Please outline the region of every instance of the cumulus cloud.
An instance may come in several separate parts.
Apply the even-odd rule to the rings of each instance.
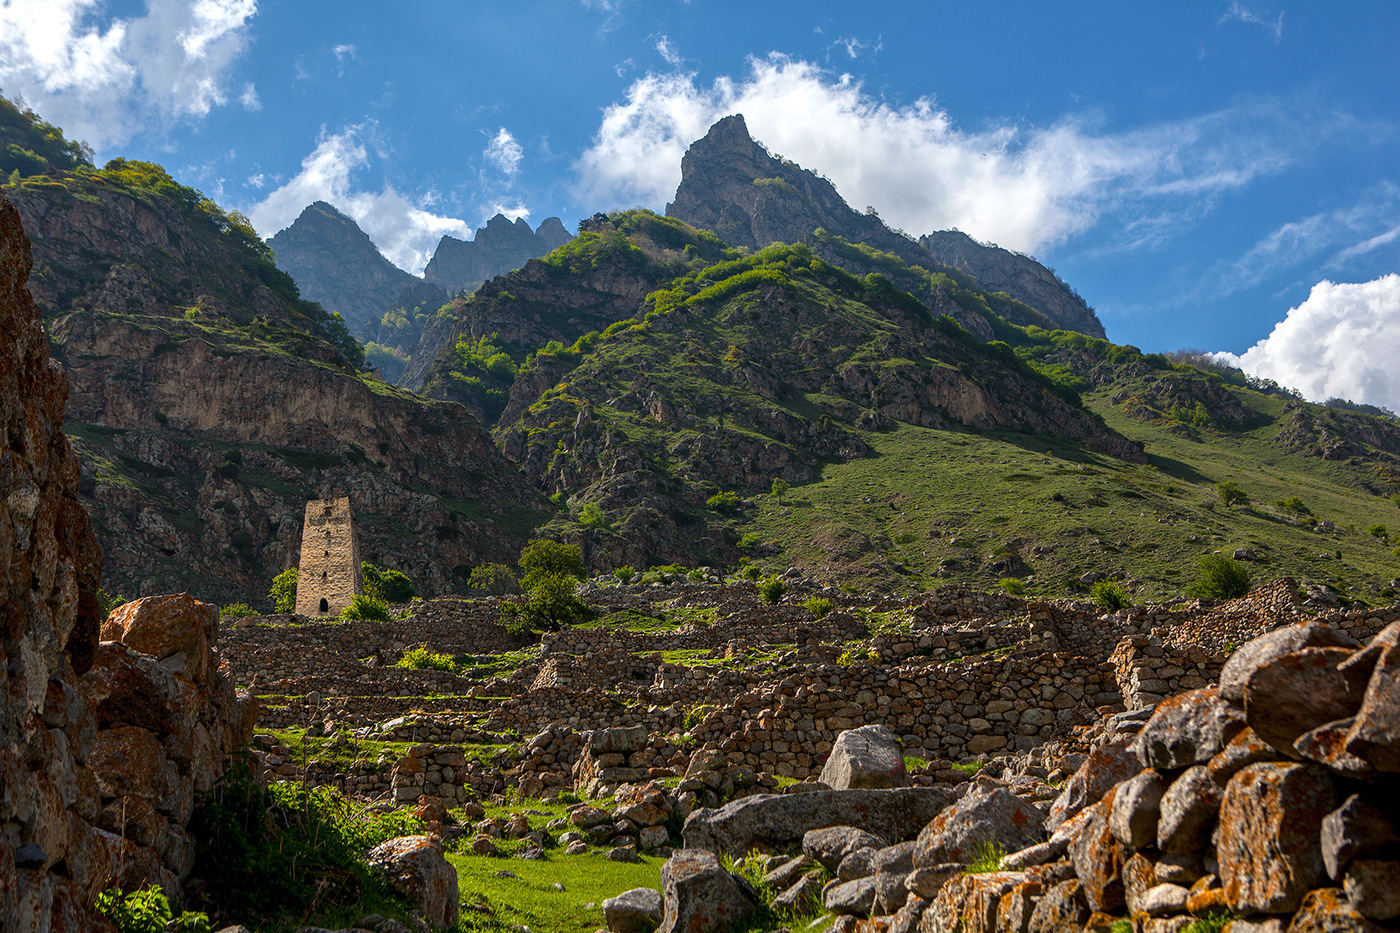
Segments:
[[[1250,104],[1188,120],[1118,134],[1102,133],[1090,117],[1067,117],[1051,126],[1026,128],[1009,123],[975,131],[962,130],[933,100],[925,98],[906,106],[892,106],[868,94],[850,75],[833,76],[811,63],[775,54],[751,61],[750,74],[739,80],[723,76],[708,87],[697,85],[694,74],[647,74],[628,87],[625,99],[607,107],[593,142],[577,163],[581,196],[590,207],[646,206],[659,209],[670,199],[679,181],[681,155],[718,117],[743,112],[751,132],[772,150],[828,176],[853,206],[875,205],[890,224],[918,232],[954,227],[1014,249],[1033,252],[1089,228],[1111,211],[1142,220],[1161,237],[1165,226],[1193,223],[1213,199],[1285,166],[1291,156],[1277,138],[1288,128],[1301,135],[1300,115],[1268,103]]]
[[[1275,19],[1271,20],[1260,14],[1247,8],[1237,0],[1231,0],[1227,9],[1218,21],[1217,26],[1229,22],[1237,22],[1259,26],[1274,37],[1275,44],[1282,40],[1284,14],[1282,10]]]
[[[463,220],[430,212],[433,197],[411,198],[387,184],[378,192],[360,190],[355,176],[371,164],[366,142],[372,133],[371,125],[353,125],[331,135],[322,134],[315,149],[302,160],[300,173],[270,193],[247,213],[259,234],[266,239],[292,223],[306,206],[317,200],[325,201],[354,219],[390,261],[413,274],[421,274],[443,234],[467,238],[472,228]]]
[[[666,35],[662,35],[655,43],[655,48],[658,54],[671,66],[676,67],[682,63],[683,59],[678,50],[671,42]]]
[[[1323,401],[1333,396],[1400,411],[1400,375],[1394,367],[1400,356],[1400,275],[1392,274],[1360,284],[1318,282],[1306,300],[1291,310],[1269,335],[1241,355],[1220,354],[1251,375],[1272,380],[1301,392],[1308,400]]]
[[[513,178],[518,173],[520,164],[523,158],[523,150],[513,135],[502,126],[485,148],[483,155],[487,162],[509,178]]]
[[[149,121],[165,122],[202,117],[229,101],[229,74],[246,47],[249,25],[257,10],[257,0],[147,0],[145,16],[118,17],[108,14],[104,0],[8,0],[0,5],[0,84],[10,96],[18,94],[46,118],[64,127],[69,136],[89,141],[99,148],[123,141]],[[247,87],[241,99],[248,106]]]

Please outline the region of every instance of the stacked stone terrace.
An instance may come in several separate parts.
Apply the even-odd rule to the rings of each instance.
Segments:
[[[574,756],[562,747],[597,729],[639,727],[656,738],[652,777],[682,774],[699,749],[717,753],[735,768],[805,780],[819,774],[838,732],[868,724],[884,724],[902,741],[906,754],[930,761],[927,775],[950,774],[950,763],[1001,757],[1043,746],[1108,713],[1148,708],[1163,697],[1213,681],[1232,647],[1304,616],[1296,586],[1284,579],[1231,603],[1128,610],[1110,615],[1082,602],[1022,600],[953,587],[910,599],[858,598],[796,585],[778,606],[764,605],[751,584],[589,587],[587,599],[602,613],[602,625],[528,638],[508,635],[498,624],[498,599],[415,602],[411,617],[390,623],[288,624],[286,616],[228,631],[223,646],[235,679],[264,698],[263,729],[330,725],[380,740],[422,743],[419,759],[456,761],[462,746],[521,741],[549,730],[557,738],[501,756],[495,766],[475,765],[471,781],[450,781],[455,799],[467,796],[463,784],[485,791],[529,779],[532,790],[572,787]],[[659,617],[667,606],[710,611],[711,624],[689,622],[675,632],[641,633],[607,627],[607,616],[625,611]],[[362,796],[384,796],[392,790],[391,760],[359,764],[356,774],[315,774]],[[479,676],[403,669],[392,665],[416,646],[477,661]],[[1318,617],[1360,640],[1400,617],[1400,606],[1382,610],[1333,611]],[[818,621],[800,603],[819,591],[837,608]],[[878,634],[865,630],[870,613],[884,613]],[[511,668],[498,655],[515,651]]]

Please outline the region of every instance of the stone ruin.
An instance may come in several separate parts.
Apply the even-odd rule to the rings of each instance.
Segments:
[[[363,593],[359,543],[349,498],[342,496],[333,498],[310,500],[306,505],[297,583],[296,612],[309,618],[334,618],[351,603],[353,596]]]

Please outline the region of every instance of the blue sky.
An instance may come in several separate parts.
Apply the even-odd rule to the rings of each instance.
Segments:
[[[741,3],[671,0],[398,3],[304,0],[0,0],[0,87],[95,146],[100,160],[117,155],[154,159],[273,234],[318,197],[353,215],[393,261],[418,273],[443,232],[464,237],[498,209],[536,222],[556,214],[570,227],[594,210],[639,205],[661,210],[679,178],[679,155],[718,116],[738,110],[769,149],[829,176],[857,210],[872,204],[890,224],[914,234],[949,227],[1035,255],[1073,284],[1098,311],[1112,339],[1152,350],[1198,347],[1244,354],[1247,368],[1316,395],[1339,394],[1400,408],[1400,379],[1388,375],[1400,352],[1400,2],[1302,4],[1241,0],[1188,3]]]

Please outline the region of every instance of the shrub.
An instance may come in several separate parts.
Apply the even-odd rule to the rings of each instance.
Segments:
[[[1216,489],[1222,503],[1227,507],[1232,509],[1238,505],[1242,506],[1250,504],[1250,499],[1243,489],[1236,483],[1231,481],[1227,481],[1216,484]]]
[[[174,916],[168,900],[159,886],[152,884],[126,893],[114,888],[99,892],[93,905],[97,913],[109,919],[121,933],[165,933],[168,929],[172,933],[207,933],[212,929],[207,914],[196,912],[183,912],[178,917]]]
[[[298,567],[290,567],[278,574],[274,579],[268,595],[273,602],[275,612],[282,613],[290,613],[295,611],[298,577]]]
[[[97,598],[99,606],[99,611],[104,619],[113,610],[119,606],[128,602],[126,596],[110,594],[99,588],[97,592]]]
[[[605,512],[597,502],[589,502],[584,505],[579,514],[578,520],[581,524],[601,528],[606,528],[608,523]]]
[[[757,582],[762,574],[760,567],[754,563],[744,568],[741,575],[745,580]]]
[[[1012,577],[1005,577],[998,581],[998,587],[1011,596],[1019,596],[1025,594],[1025,586],[1022,580]]]
[[[807,598],[803,603],[803,607],[811,613],[814,619],[821,619],[830,612],[832,608],[832,604],[830,600],[826,598],[817,596]]]
[[[1095,604],[1111,612],[1130,607],[1132,603],[1126,591],[1116,582],[1109,580],[1100,580],[1093,585],[1091,592]]]
[[[244,618],[260,614],[248,604],[239,602],[227,605],[221,608],[220,613],[220,619],[237,618]]]
[[[735,493],[731,491],[722,491],[709,497],[706,501],[706,506],[712,510],[724,513],[738,512],[742,504],[741,498]]]
[[[201,795],[190,825],[196,856],[193,874],[211,902],[255,929],[288,928],[310,923],[318,905],[359,906],[356,916],[371,912],[396,913],[405,906],[383,877],[369,868],[363,858],[366,850],[390,838],[424,830],[423,823],[406,810],[375,817],[329,786],[311,789],[299,783],[275,783],[262,788],[254,780],[246,764],[236,763],[209,794]]]
[[[742,551],[750,551],[760,546],[763,542],[763,536],[757,532],[747,532],[740,537],[737,543],[737,547]]]
[[[515,575],[506,565],[498,563],[487,563],[475,567],[471,572],[468,584],[472,589],[483,590],[489,595],[501,596],[518,591],[518,581]]]
[[[1367,530],[1370,536],[1382,539],[1387,538],[1387,527],[1383,524],[1377,523],[1369,526]]]
[[[786,584],[776,576],[769,576],[760,581],[757,585],[759,594],[764,601],[771,605],[776,604],[782,597],[787,589]]]
[[[1285,498],[1278,501],[1277,504],[1280,508],[1298,515],[1311,515],[1312,513],[1309,508],[1298,496],[1294,495]]]
[[[551,630],[589,620],[596,614],[577,594],[578,579],[570,574],[542,570],[537,568],[526,574],[528,585],[523,596],[514,600],[503,607],[504,620],[508,631],[514,632]]]
[[[1217,554],[1202,555],[1199,562],[1200,569],[1198,577],[1188,590],[1188,595],[1199,598],[1228,599],[1245,595],[1249,590],[1251,579],[1250,571],[1244,564]]]
[[[341,611],[341,619],[347,621],[372,621],[385,622],[390,621],[391,616],[389,604],[381,598],[367,594],[357,594],[351,597],[350,603]]]
[[[775,478],[772,482],[770,493],[773,498],[779,500],[790,491],[790,484],[781,478]]]
[[[447,654],[430,652],[426,647],[421,646],[410,649],[396,662],[395,666],[399,668],[419,670],[434,670],[450,672],[455,669],[453,657]]]
[[[614,569],[613,574],[620,584],[624,584],[628,583],[636,573],[635,568],[630,565],[624,565]]]
[[[415,594],[413,585],[409,578],[400,571],[381,568],[370,562],[362,561],[361,566],[362,579],[366,594],[382,599],[390,603],[405,603],[411,600]]]

